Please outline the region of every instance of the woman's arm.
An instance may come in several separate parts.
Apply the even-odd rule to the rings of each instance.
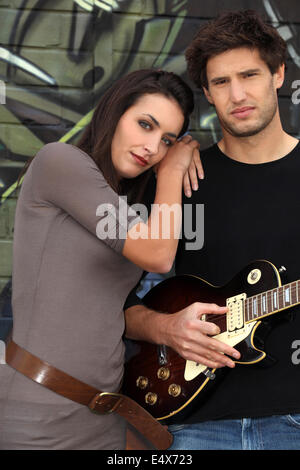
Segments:
[[[160,164],[157,176],[157,184],[154,210],[146,223],[141,222],[134,210],[130,215],[130,208],[125,204],[125,216],[120,205],[120,198],[108,184],[93,160],[86,154],[74,146],[58,142],[45,145],[34,158],[27,176],[31,178],[32,191],[36,201],[43,205],[50,210],[52,205],[59,208],[117,252],[121,253],[145,270],[155,272],[169,271],[175,256],[181,225],[181,211],[175,211],[174,224],[166,224],[171,233],[164,238],[163,228],[164,216],[159,210],[163,203],[168,210],[176,202],[181,209],[182,183],[183,177],[187,170],[194,151],[198,151],[198,143],[188,135],[172,147]],[[133,238],[139,229],[145,238]]]
[[[199,144],[189,136],[185,136],[181,141],[176,143],[169,151],[166,157],[161,162],[157,174],[157,178],[156,193],[150,216],[147,223],[140,223],[131,228],[128,232],[127,236],[123,249],[123,255],[139,266],[148,271],[161,273],[170,271],[174,260],[180,235],[182,215],[181,204],[183,179],[188,169],[194,153],[198,151]]]

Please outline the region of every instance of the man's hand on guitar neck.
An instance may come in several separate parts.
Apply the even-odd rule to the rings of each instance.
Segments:
[[[226,307],[220,307],[214,304],[196,302],[187,307],[182,310],[172,314],[162,314],[149,309],[141,305],[136,305],[125,310],[126,328],[126,337],[136,340],[145,341],[157,344],[164,344],[172,348],[186,360],[190,360],[214,369],[226,366],[233,368],[236,364],[227,356],[231,356],[236,360],[240,358],[240,353],[230,346],[212,337],[220,333],[219,329],[214,323],[201,320],[203,315],[218,314],[224,314],[228,311]]]

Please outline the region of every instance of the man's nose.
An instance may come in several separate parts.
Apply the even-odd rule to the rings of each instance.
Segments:
[[[245,100],[247,95],[243,84],[242,84],[240,80],[235,80],[231,82],[230,90],[231,98],[232,102],[237,103],[241,102]]]

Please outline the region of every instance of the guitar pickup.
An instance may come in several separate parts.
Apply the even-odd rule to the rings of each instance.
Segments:
[[[236,333],[244,327],[244,305],[246,297],[246,293],[244,293],[227,299],[226,304],[228,308],[227,317],[227,329],[228,333]]]

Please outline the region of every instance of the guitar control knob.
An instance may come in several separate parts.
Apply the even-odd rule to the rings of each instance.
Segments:
[[[154,405],[156,403],[157,399],[157,394],[152,392],[148,392],[145,397],[145,402],[150,405]]]
[[[148,385],[148,379],[147,377],[139,376],[137,380],[136,381],[136,385],[138,388],[145,389]]]
[[[179,396],[181,392],[181,388],[180,385],[175,384],[171,384],[168,389],[169,396],[170,395],[174,397],[175,397]]]
[[[170,370],[168,368],[162,367],[157,371],[157,374],[158,378],[165,381],[166,380],[170,377]]]

